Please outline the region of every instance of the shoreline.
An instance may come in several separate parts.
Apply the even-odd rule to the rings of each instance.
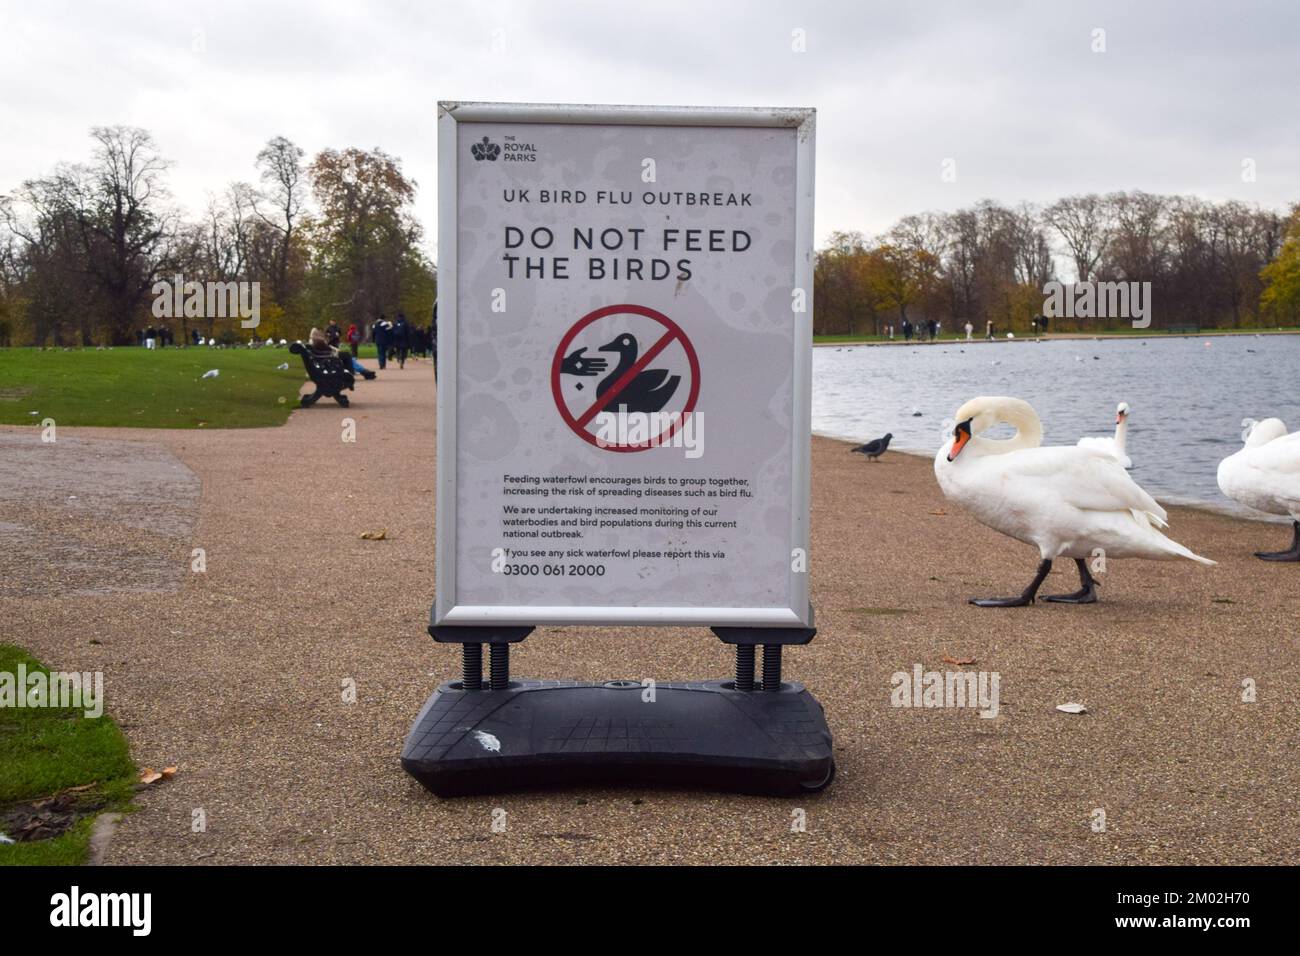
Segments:
[[[813,348],[856,346],[910,346],[1000,344],[1053,341],[1154,339],[1250,336],[1268,336],[1300,335],[1300,329],[1215,329],[1196,332],[1167,332],[1160,330],[1133,332],[1102,332],[1098,333],[1076,332],[1050,333],[1043,335],[1029,334],[1011,339],[1002,336],[992,339],[981,336],[975,336],[968,340],[961,336],[941,337],[936,341],[915,339],[909,342],[900,337],[890,340],[867,338],[847,338],[818,342],[814,336]]]

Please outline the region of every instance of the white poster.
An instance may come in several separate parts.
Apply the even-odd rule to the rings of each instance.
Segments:
[[[809,624],[807,580],[814,114],[809,110],[728,110],[442,104],[439,131],[439,385],[437,621],[443,624],[609,623],[792,626]]]

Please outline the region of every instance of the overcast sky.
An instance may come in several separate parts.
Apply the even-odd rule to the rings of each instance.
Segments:
[[[1243,199],[1281,210],[1300,198],[1300,3],[1259,3],[892,3],[551,2],[295,3],[75,3],[0,0],[0,193],[90,152],[89,127],[121,123],[146,127],[174,165],[169,177],[176,201],[194,212],[231,180],[254,180],[253,157],[268,138],[285,134],[311,154],[325,147],[379,147],[398,156],[421,187],[416,208],[432,251],[436,232],[435,105],[439,99],[606,103],[810,106],[818,108],[817,241],[836,228],[877,233],[909,212],[953,209],[983,199],[1045,201],[1070,193],[1132,189]],[[941,180],[944,159],[955,160],[956,182]],[[1242,181],[1245,159],[1254,160],[1255,182]],[[806,52],[792,50],[795,30],[804,30]]]

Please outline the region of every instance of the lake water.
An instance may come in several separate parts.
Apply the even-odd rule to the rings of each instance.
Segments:
[[[912,346],[826,346],[813,348],[813,429],[816,434],[862,442],[893,432],[891,450],[922,452],[932,458],[947,435],[944,425],[964,401],[980,395],[1009,395],[1029,401],[1044,422],[1044,444],[1072,444],[1085,435],[1113,435],[1116,404],[1126,400],[1131,408],[1127,448],[1136,481],[1163,502],[1193,504],[1260,517],[1221,495],[1215,478],[1219,460],[1242,447],[1242,418],[1280,417],[1292,431],[1300,428],[1300,335],[1034,341],[946,342]]]

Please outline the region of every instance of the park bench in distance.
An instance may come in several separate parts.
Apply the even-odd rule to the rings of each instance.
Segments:
[[[341,393],[345,390],[353,390],[355,379],[347,361],[339,354],[317,354],[298,341],[290,345],[290,352],[301,356],[308,376],[316,387],[312,394],[301,396],[300,402],[303,407],[309,407],[323,397],[333,397],[340,406],[346,407],[350,404],[348,397]]]

